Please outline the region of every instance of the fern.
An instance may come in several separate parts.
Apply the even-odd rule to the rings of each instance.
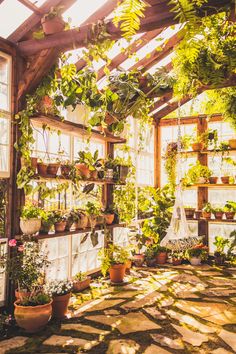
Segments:
[[[113,17],[113,22],[116,27],[120,26],[121,31],[123,32],[123,37],[127,39],[129,41],[131,37],[135,35],[140,28],[140,19],[144,17],[144,12],[148,4],[146,3],[142,0],[124,0],[117,10],[117,13],[119,10],[119,14],[115,15],[114,19]]]

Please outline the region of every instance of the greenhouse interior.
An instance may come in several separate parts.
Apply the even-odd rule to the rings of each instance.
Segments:
[[[68,0],[0,0],[0,354],[80,353],[103,354],[179,354],[236,354],[236,0]]]

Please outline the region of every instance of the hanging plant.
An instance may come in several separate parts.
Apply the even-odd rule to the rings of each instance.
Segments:
[[[164,157],[164,162],[165,160],[164,166],[166,174],[167,174],[168,182],[172,190],[173,189],[174,190],[176,185],[177,175],[177,155],[178,153],[177,144],[176,142],[172,142],[167,145],[167,148]]]

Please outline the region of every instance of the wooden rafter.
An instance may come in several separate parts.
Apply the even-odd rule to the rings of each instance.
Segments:
[[[35,13],[40,15],[43,13],[40,10],[35,4],[28,0],[18,0],[18,2],[22,3],[22,4]]]
[[[18,44],[21,54],[27,56],[34,54],[41,50],[53,47],[57,47],[65,51],[85,46],[90,41],[94,41],[94,24],[91,24],[82,26],[78,29],[74,29],[54,34],[49,36],[39,41],[34,39],[21,42]],[[160,5],[157,6],[158,13],[148,7],[146,17],[141,20],[141,24],[139,32],[151,31],[178,23],[174,13],[169,11],[168,1]],[[230,0],[208,0],[208,4],[204,6],[204,11],[201,12],[202,17],[206,14],[212,14],[221,9],[223,5],[230,3]],[[115,27],[111,19],[106,24],[106,31],[110,34],[110,38],[115,40],[119,39],[122,35],[120,28]],[[213,3],[214,7],[211,6]]]

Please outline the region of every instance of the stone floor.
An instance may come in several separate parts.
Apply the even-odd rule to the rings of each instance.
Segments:
[[[101,280],[93,283],[91,289],[72,297],[70,312],[67,319],[60,323],[52,321],[43,332],[36,335],[30,335],[18,330],[12,338],[0,341],[0,354],[33,353],[63,353],[130,354],[140,353],[149,354],[187,353],[218,354],[236,353],[236,268],[226,269],[213,268],[206,265],[195,267],[186,265],[173,267],[133,269],[122,286],[111,286],[108,281]]]

